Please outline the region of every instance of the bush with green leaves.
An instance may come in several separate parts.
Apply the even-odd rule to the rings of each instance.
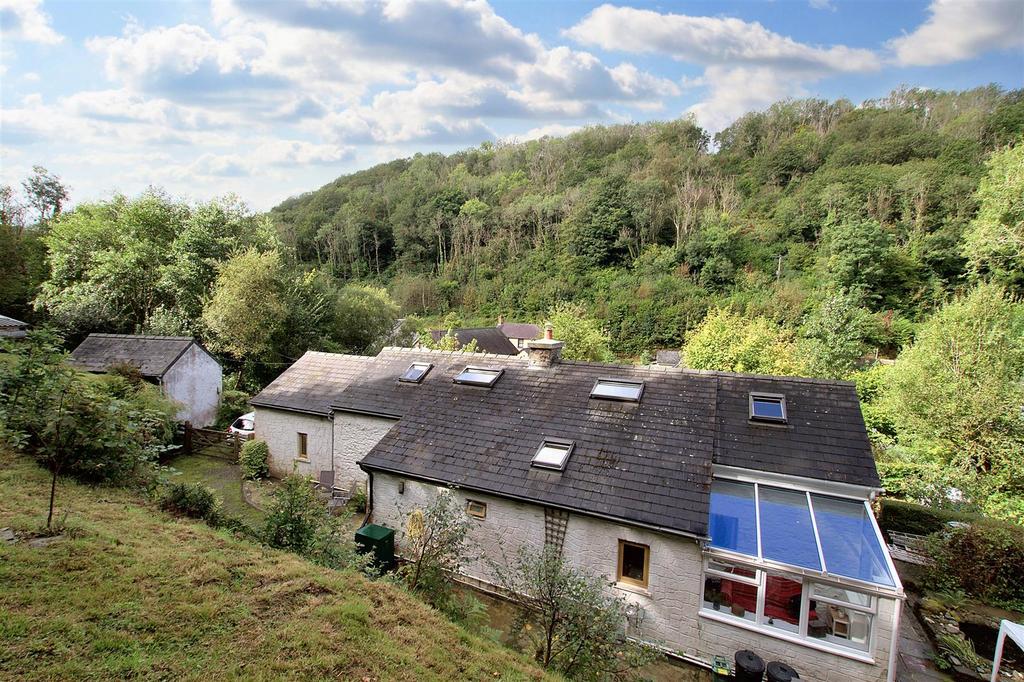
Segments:
[[[242,445],[239,456],[239,463],[244,479],[258,480],[267,476],[269,472],[268,464],[269,450],[267,443],[262,440],[247,440]]]
[[[408,561],[401,567],[400,572],[408,587],[437,608],[446,610],[452,595],[449,574],[457,572],[467,556],[470,521],[463,508],[449,491],[444,490],[439,492],[424,509],[416,509],[409,513],[401,539],[402,550]]]
[[[211,521],[215,520],[219,509],[219,503],[213,491],[200,483],[177,482],[170,485],[162,495],[160,503],[162,508],[171,512],[189,517]]]
[[[950,521],[965,522],[977,520],[978,516],[968,513],[922,505],[911,502],[889,498],[882,498],[880,502],[880,512],[878,518],[878,522],[881,528],[887,531],[920,535],[927,535],[941,531],[947,528]]]
[[[262,540],[272,547],[295,552],[316,563],[330,568],[358,570],[370,573],[370,555],[363,555],[356,550],[353,534],[342,517],[331,516],[324,501],[319,498],[308,479],[298,474],[292,474],[283,480],[276,491],[262,531]]]
[[[949,591],[961,590],[968,595],[989,604],[1020,611],[1024,609],[1024,527],[992,520],[983,520],[963,526],[949,529],[930,537],[928,551],[934,562],[927,574],[927,583],[934,589]]]

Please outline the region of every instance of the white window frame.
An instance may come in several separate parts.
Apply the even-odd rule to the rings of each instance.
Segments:
[[[726,556],[708,553],[704,559],[699,586],[700,616],[706,618],[757,632],[769,636],[868,663],[875,663],[873,654],[877,639],[879,595],[811,576],[792,573],[773,567],[761,567]],[[869,619],[867,645],[865,649],[844,645],[808,635],[808,621],[809,603],[812,598],[817,602],[840,607],[868,615]],[[771,574],[801,583],[800,615],[797,634],[767,623],[764,613],[767,579]],[[755,586],[757,590],[756,611],[752,621],[727,611],[715,610],[704,605],[705,582],[708,577],[719,578]],[[816,584],[857,592],[869,598],[869,606],[854,604],[835,598],[811,595]],[[754,573],[753,578],[716,569],[710,564],[716,564],[745,569]]]

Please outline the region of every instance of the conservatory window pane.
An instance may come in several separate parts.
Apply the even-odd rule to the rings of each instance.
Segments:
[[[830,643],[863,651],[867,651],[869,647],[873,615],[849,608],[817,601],[812,597],[808,603],[808,636],[826,641]]]
[[[763,623],[786,631],[795,633],[799,632],[800,612],[802,597],[802,584],[796,580],[778,575],[768,574],[766,578]]]
[[[719,480],[712,481],[710,512],[710,533],[712,546],[757,557],[757,545],[754,494],[754,486],[750,484]]]
[[[895,583],[890,574],[881,545],[863,502],[813,495],[812,500],[823,553],[828,572],[873,583],[891,586]]]
[[[760,517],[762,552],[765,558],[793,565],[817,570],[821,569],[812,523],[805,493],[763,486],[759,486]]]
[[[720,576],[709,575],[705,576],[703,600],[702,606],[706,609],[710,609],[735,616],[750,621],[754,621],[756,617],[758,586],[728,579]]]

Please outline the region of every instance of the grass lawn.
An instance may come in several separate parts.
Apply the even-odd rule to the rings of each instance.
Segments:
[[[179,471],[181,475],[172,477],[173,481],[196,482],[201,483],[212,489],[221,500],[224,511],[254,527],[262,525],[265,516],[263,512],[247,503],[243,497],[241,471],[239,466],[224,459],[200,454],[178,456],[167,464]]]
[[[524,658],[462,630],[400,589],[355,575],[319,568],[293,555],[266,549],[190,520],[175,519],[124,490],[86,487],[62,481],[58,489],[58,509],[68,511],[69,540],[37,550],[24,542],[0,547],[0,679],[102,679],[135,677],[151,679],[202,679],[335,678],[347,680],[539,680],[544,676]],[[22,533],[37,529],[45,517],[47,474],[25,459],[0,450],[0,527],[9,526]]]

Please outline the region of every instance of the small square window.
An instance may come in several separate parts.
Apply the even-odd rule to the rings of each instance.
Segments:
[[[639,402],[643,392],[644,386],[643,382],[608,379],[602,379],[597,380],[590,394],[591,398],[632,402]]]
[[[429,363],[417,363],[412,364],[399,378],[399,381],[409,383],[421,383],[432,368],[433,365]]]
[[[466,511],[469,516],[481,519],[486,518],[487,511],[487,507],[486,503],[481,502],[474,500],[467,500],[466,507]]]
[[[303,460],[308,460],[308,437],[307,433],[297,432],[297,458]]]
[[[618,560],[617,581],[623,583],[638,587],[647,588],[649,581],[649,567],[650,549],[647,545],[619,540]]]
[[[504,369],[487,368],[468,366],[454,378],[454,382],[457,383],[482,386],[491,387],[496,383],[503,373]]]
[[[785,399],[784,395],[772,394],[750,393],[750,419],[756,421],[783,423],[787,422]]]
[[[573,449],[574,445],[572,441],[565,441],[548,439],[544,441],[534,456],[531,464],[536,467],[560,470],[564,470],[567,461]]]

